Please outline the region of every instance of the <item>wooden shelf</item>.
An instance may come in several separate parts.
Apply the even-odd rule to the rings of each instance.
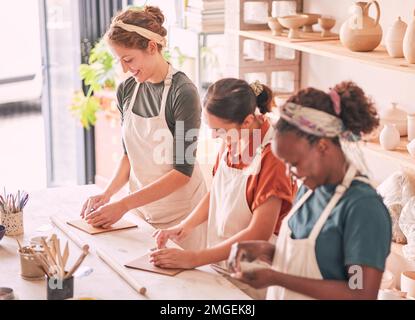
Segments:
[[[397,149],[392,151],[385,150],[381,147],[379,143],[367,142],[363,143],[363,148],[378,155],[391,161],[394,161],[400,164],[401,166],[410,168],[415,170],[415,158],[410,155],[406,148],[408,141],[406,137],[401,137],[401,142]]]
[[[287,39],[283,39],[272,36],[271,31],[269,30],[260,30],[258,31],[238,31],[239,35],[244,37],[261,41],[284,47],[295,49],[303,52],[331,58],[344,61],[354,61],[386,69],[394,70],[400,72],[415,74],[415,64],[410,64],[403,58],[391,58],[382,46],[371,52],[353,52],[344,47],[338,40],[303,42],[291,42]]]

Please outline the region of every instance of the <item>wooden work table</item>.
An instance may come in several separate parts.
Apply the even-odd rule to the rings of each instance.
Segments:
[[[240,300],[251,299],[222,275],[216,272],[209,266],[183,272],[174,277],[165,276],[138,270],[127,269],[130,274],[142,285],[148,290],[145,296],[140,295],[134,290],[116,273],[95,254],[95,249],[100,248],[122,265],[147,253],[149,249],[154,247],[155,243],[151,235],[155,229],[132,213],[128,213],[124,218],[137,224],[139,228],[92,236],[76,229],[71,228],[84,242],[90,245],[91,252],[84,261],[83,266],[93,267],[93,272],[88,276],[75,279],[75,297],[90,297],[100,299],[155,299],[159,300],[182,299],[196,300],[200,299],[225,300],[231,299]],[[51,223],[50,217],[55,215],[66,221],[70,219],[77,219],[83,202],[90,196],[101,192],[98,187],[92,185],[78,187],[49,189],[31,193],[28,204],[24,212],[24,219],[25,235],[16,238],[27,245],[32,237],[50,235],[55,232],[61,240],[61,247],[69,239],[70,254],[68,264],[72,266],[82,251],[67,236]],[[20,277],[20,260],[17,250],[18,246],[14,237],[4,237],[0,242],[0,287],[9,287],[13,289],[19,299],[46,299],[46,281],[26,281]],[[49,225],[50,230],[42,230]]]

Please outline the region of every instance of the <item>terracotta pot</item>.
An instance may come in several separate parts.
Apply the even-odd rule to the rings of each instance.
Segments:
[[[275,36],[279,36],[282,34],[283,28],[279,22],[278,23],[278,18],[274,17],[268,17],[268,25],[272,32],[272,35]]]
[[[388,54],[392,57],[397,58],[401,58],[404,56],[403,47],[403,42],[404,38],[407,28],[407,24],[402,21],[400,17],[398,18],[389,29],[386,36],[385,43]]]
[[[305,25],[308,19],[307,15],[300,14],[298,15],[293,15],[289,16],[279,17],[278,18],[279,23],[284,27],[290,29],[288,37],[289,38],[291,39],[300,38],[299,28],[300,28]]]
[[[411,23],[409,24],[404,37],[403,44],[403,51],[405,58],[409,63],[414,64],[415,64],[415,10],[414,12],[414,17]]]
[[[377,1],[372,1],[368,2],[357,2],[353,7],[353,15],[343,23],[339,34],[341,42],[343,45],[352,51],[363,52],[373,51],[380,43],[382,39],[382,29],[379,24],[380,14],[380,7]],[[369,9],[372,4],[375,4],[377,11],[376,19],[369,17]]]

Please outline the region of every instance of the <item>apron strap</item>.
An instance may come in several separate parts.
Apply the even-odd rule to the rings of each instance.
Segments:
[[[313,190],[309,190],[299,199],[300,200],[296,202],[287,215],[284,219],[285,222],[286,220],[287,224],[289,220],[298,210],[309,198],[313,193]]]
[[[170,63],[169,62],[169,67],[167,75],[164,81],[164,87],[163,91],[162,96],[160,111],[160,116],[165,117],[165,111],[167,100],[168,95],[173,81],[173,75],[178,71],[174,69]]]
[[[350,186],[357,172],[356,168],[350,164],[342,183],[337,186],[335,190],[335,193],[323,211],[314,227],[311,232],[309,238],[311,241],[315,241],[317,238],[323,226],[327,220],[333,210],[346,191]]]

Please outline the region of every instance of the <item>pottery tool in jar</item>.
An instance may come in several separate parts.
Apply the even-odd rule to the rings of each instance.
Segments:
[[[63,280],[71,278],[80,266],[86,257],[89,253],[89,246],[84,244],[81,254],[73,266],[67,272],[66,270],[67,262],[70,254],[68,242],[67,241],[62,253],[60,241],[54,233],[49,240],[42,238],[41,239],[43,251],[44,252],[36,254],[36,258],[38,263],[42,268],[45,274],[50,278],[57,278]]]

